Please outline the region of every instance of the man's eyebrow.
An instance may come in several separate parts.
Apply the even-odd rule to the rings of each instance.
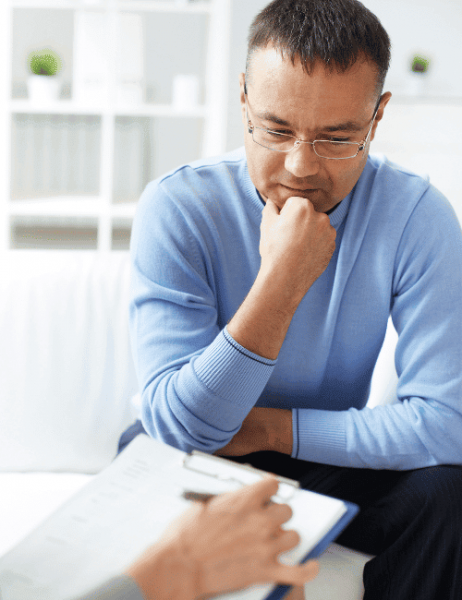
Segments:
[[[352,132],[356,132],[361,131],[365,126],[353,121],[348,121],[346,122],[327,126],[319,128],[319,131],[334,132],[339,131]],[[282,126],[291,127],[289,122],[267,111],[255,114],[259,119],[277,124]]]
[[[329,126],[320,129],[323,131],[336,132],[334,131],[356,132],[361,131],[365,126],[352,121],[347,121],[347,122]]]
[[[289,122],[267,111],[266,111],[262,113],[257,113],[256,116],[260,119],[265,121],[269,121],[275,123],[279,125],[290,127],[290,126]]]

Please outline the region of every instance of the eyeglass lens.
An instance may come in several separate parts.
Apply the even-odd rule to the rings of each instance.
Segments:
[[[360,145],[356,143],[339,142],[324,140],[316,140],[314,143],[314,148],[317,155],[326,158],[353,158],[358,154]],[[291,136],[280,134],[266,130],[254,128],[252,133],[254,141],[258,144],[269,149],[281,152],[288,152],[292,150],[298,141]]]

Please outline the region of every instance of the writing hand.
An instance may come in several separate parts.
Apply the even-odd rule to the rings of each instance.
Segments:
[[[300,538],[296,531],[283,529],[282,525],[292,517],[292,510],[288,505],[272,503],[271,498],[277,493],[278,481],[271,476],[236,491],[217,496],[205,503],[197,502],[172,524],[159,542],[146,551],[127,573],[135,579],[148,600],[191,600],[208,597],[246,587],[253,584],[271,582],[299,586],[316,576],[319,567],[316,562],[311,561],[302,565],[289,566],[279,562],[280,555],[298,545]]]

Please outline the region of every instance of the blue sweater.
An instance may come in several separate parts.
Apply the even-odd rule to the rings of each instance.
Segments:
[[[222,157],[200,161],[184,166],[149,184],[141,197],[132,233],[133,291],[130,316],[134,357],[142,392],[142,422],[150,435],[183,450],[199,449],[211,453],[230,442],[253,405],[292,409],[294,438],[292,457],[334,465],[405,470],[439,464],[462,464],[462,237],[459,223],[448,201],[427,181],[378,157],[369,156],[365,169],[352,191],[329,216],[337,232],[336,250],[326,270],[311,287],[296,311],[277,360],[264,359],[237,344],[225,327],[244,300],[256,277],[260,265],[259,232],[263,203],[248,174],[244,152],[242,148]],[[397,404],[366,408],[372,374],[390,315],[399,336],[395,358],[398,377]]]

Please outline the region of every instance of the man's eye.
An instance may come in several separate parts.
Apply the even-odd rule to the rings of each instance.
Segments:
[[[344,138],[330,137],[325,140],[328,141],[336,143],[350,142],[350,139],[348,138]]]
[[[276,137],[285,136],[291,135],[290,132],[284,131],[282,131],[266,130],[267,133],[271,135]]]

